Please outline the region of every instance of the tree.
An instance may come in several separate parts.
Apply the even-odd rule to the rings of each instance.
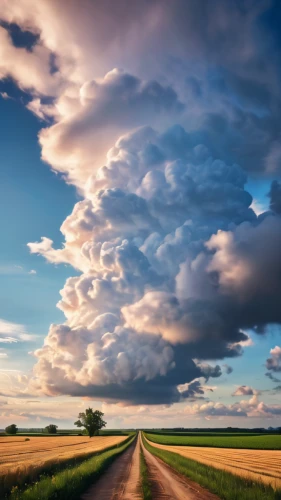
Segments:
[[[16,424],[12,424],[10,425],[5,428],[5,432],[8,434],[12,434],[14,435],[18,432],[18,428]]]
[[[47,426],[46,425],[45,430],[50,434],[56,434],[57,432],[57,428],[59,427],[53,424],[51,424]]]
[[[88,408],[83,412],[78,415],[79,420],[78,420],[73,424],[79,427],[84,427],[86,430],[90,438],[96,434],[98,434],[99,430],[106,426],[106,422],[103,419],[104,413],[98,410],[94,411],[93,410],[92,408]]]

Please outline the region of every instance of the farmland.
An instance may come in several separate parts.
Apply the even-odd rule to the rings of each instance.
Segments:
[[[32,437],[29,441],[25,441],[25,437],[0,437],[0,476],[15,469],[25,469],[30,466],[35,467],[39,467],[48,462],[53,461],[57,462],[66,460],[71,458],[85,455],[99,451],[117,444],[125,440],[127,436],[98,436],[90,439],[86,436],[44,437]]]
[[[208,447],[198,446],[184,446],[182,442],[179,446],[163,444],[157,444],[154,442],[153,446],[159,449],[176,453],[184,457],[234,474],[246,479],[251,479],[258,482],[260,481],[275,488],[281,488],[281,451],[279,450],[245,449],[221,448]],[[150,439],[150,435],[145,436]]]
[[[209,435],[199,434],[194,435],[188,434],[175,434],[146,433],[146,435],[150,441],[160,444],[167,445],[184,446],[209,447],[228,448],[251,449],[276,450],[281,450],[281,435],[261,435],[239,434],[241,435],[226,434],[222,435],[218,434]]]
[[[121,456],[121,461],[123,452],[132,448],[132,444],[135,440],[135,436],[133,435],[123,440],[118,444],[105,450],[96,453],[92,456],[86,456],[82,459],[72,462],[67,461],[61,469],[57,466],[38,477],[36,481],[23,481],[20,485],[15,487],[5,488],[5,492],[1,498],[8,498],[11,500],[47,500],[51,499],[72,500],[77,500],[86,489],[100,478],[102,478],[105,471],[115,459]],[[108,482],[109,486],[113,485],[112,476]]]
[[[1,492],[9,490],[14,485],[19,485],[26,481],[35,481],[40,473],[56,470],[67,465],[76,463],[106,449],[111,448],[120,444],[127,440],[129,436],[97,436],[90,439],[86,436],[77,436],[37,437],[25,438],[21,436],[9,436],[5,437],[0,437],[0,488]]]

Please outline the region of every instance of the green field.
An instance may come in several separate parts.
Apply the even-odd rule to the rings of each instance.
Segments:
[[[49,434],[47,431],[43,430],[40,432],[37,431],[35,432],[27,430],[22,432],[17,432],[16,436],[29,437],[48,437],[75,436],[87,435],[87,432],[83,429],[76,429],[74,430],[59,430],[54,434]],[[98,436],[117,436],[121,435],[125,436],[134,435],[136,431],[130,430],[118,430],[111,429],[107,430],[100,430]],[[10,435],[4,432],[0,434],[1,437],[10,437]]]
[[[259,449],[281,450],[281,435],[253,435],[245,434],[235,435],[231,434],[218,435],[220,434],[212,435],[203,435],[195,434],[197,435],[183,434],[171,434],[145,433],[146,437],[153,442],[166,445],[191,446],[202,446],[211,447],[232,448]]]

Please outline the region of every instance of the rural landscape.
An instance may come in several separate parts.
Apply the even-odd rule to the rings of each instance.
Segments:
[[[0,493],[0,500],[281,500],[281,0],[0,0]]]
[[[166,499],[214,500],[218,499],[277,500],[281,498],[281,431],[278,435],[265,430],[259,433],[253,431],[229,432],[222,429],[216,432],[206,430],[201,432],[164,430],[106,430],[103,414],[90,408],[79,415],[83,432],[78,434],[76,430],[61,431],[51,424],[39,432],[18,431],[16,425],[9,426],[0,438],[0,498],[17,500],[54,499],[74,499],[88,500],[98,498],[102,500],[111,499]]]

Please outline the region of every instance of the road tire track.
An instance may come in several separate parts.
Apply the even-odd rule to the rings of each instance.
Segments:
[[[142,500],[140,477],[140,439],[139,436],[129,448],[113,461],[113,462],[97,481],[94,485],[93,485],[81,496],[81,500]]]
[[[219,497],[211,493],[207,490],[203,488],[198,484],[192,481],[178,473],[163,461],[151,453],[144,447],[143,442],[141,442],[142,451],[143,451],[148,470],[148,475],[151,486],[152,496],[153,500],[219,500]]]

